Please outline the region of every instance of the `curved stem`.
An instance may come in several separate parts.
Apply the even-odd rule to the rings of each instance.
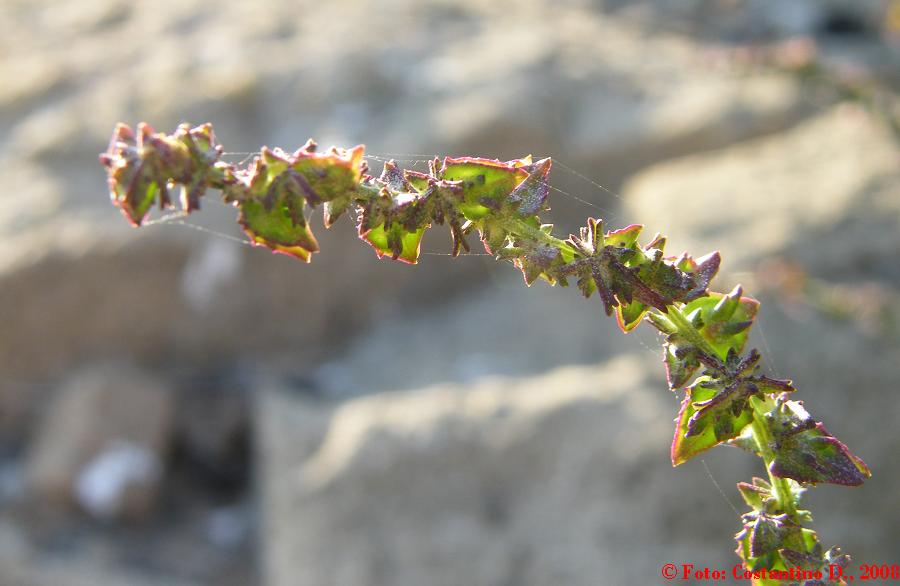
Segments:
[[[721,361],[722,357],[719,354],[683,313],[680,308],[670,305],[666,314],[662,314],[675,326],[679,335],[696,347],[711,356],[719,358]]]
[[[562,253],[570,255],[573,257],[578,254],[576,250],[570,243],[546,233],[543,231],[528,224],[523,220],[516,218],[501,222],[503,228],[509,232],[521,237],[539,241],[559,249]]]
[[[792,516],[796,513],[796,505],[794,497],[794,492],[791,488],[789,480],[774,475],[770,469],[774,458],[769,427],[765,419],[764,402],[751,398],[751,403],[753,418],[751,429],[760,454],[765,464],[772,488],[772,493],[777,499],[781,510]]]
[[[255,242],[306,261],[319,249],[306,221],[305,208],[325,203],[328,226],[355,203],[361,235],[379,255],[415,264],[425,228],[449,219],[456,254],[463,236],[477,228],[488,251],[496,248],[495,257],[516,263],[529,284],[539,277],[564,284],[575,274],[584,297],[598,293],[608,315],[616,307],[621,328],[629,332],[646,314],[666,336],[666,357],[672,386],[686,388],[701,362],[706,368],[701,381],[711,381],[701,400],[682,406],[693,410],[690,420],[679,416],[675,439],[691,441],[679,463],[713,446],[733,441],[749,428],[755,450],[765,464],[771,487],[755,486],[746,500],[754,510],[743,517],[744,526],[737,536],[739,557],[755,568],[764,563],[789,563],[782,550],[809,557],[810,564],[825,567],[837,554],[823,554],[815,532],[797,533],[809,516],[797,507],[803,484],[821,482],[856,486],[871,475],[864,463],[820,427],[800,429],[805,434],[795,446],[779,444],[782,425],[793,424],[773,396],[794,390],[789,381],[779,381],[756,373],[759,353],[739,356],[747,340],[744,332],[754,319],[756,306],[739,299],[740,291],[725,296],[722,309],[704,313],[710,324],[694,325],[684,300],[708,297],[707,284],[718,269],[718,258],[705,261],[663,257],[664,238],[658,236],[644,248],[636,242],[641,226],[604,234],[602,221],[591,218],[579,236],[567,240],[554,236],[538,218],[546,194],[535,194],[525,213],[494,187],[473,180],[462,185],[459,198],[428,199],[435,191],[419,191],[423,205],[408,205],[415,193],[405,193],[393,181],[366,176],[362,146],[316,153],[312,141],[292,155],[267,150],[246,168],[217,161],[221,148],[215,142],[211,125],[182,126],[172,135],[159,134],[143,123],[135,131],[120,123],[100,163],[107,167],[111,197],[134,225],[140,225],[155,202],[169,206],[168,189],[180,184],[185,191],[185,213],[197,209],[204,187],[220,189],[225,200],[241,209],[240,223]],[[521,164],[469,158],[463,174],[521,178]],[[444,179],[432,168],[430,174],[414,173],[407,178],[433,186]],[[462,203],[479,201],[490,199],[487,215],[476,215]],[[796,469],[781,471],[795,481],[771,473],[778,456]],[[713,436],[690,440],[685,428],[705,418],[690,438],[700,437],[712,423]],[[778,531],[775,512],[793,519],[788,532]],[[813,443],[826,441],[832,450],[824,455]],[[545,182],[549,164],[539,170]],[[687,402],[698,398],[690,390]],[[533,183],[519,183],[527,191]]]
[[[750,426],[771,483],[773,495],[777,498],[781,511],[793,516],[796,512],[796,506],[789,480],[773,475],[770,469],[775,456],[771,446],[771,436],[769,432],[769,425],[765,418],[764,403],[751,397],[751,402],[753,419]],[[669,305],[669,311],[665,316],[675,327],[679,335],[701,350],[712,356],[721,357],[679,308]]]

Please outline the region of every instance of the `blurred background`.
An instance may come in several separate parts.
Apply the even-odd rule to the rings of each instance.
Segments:
[[[235,2],[93,0],[70,2],[4,0],[0,5],[0,556],[0,584],[7,585],[459,585],[656,584],[663,563],[730,568],[742,504],[733,483],[764,473],[756,459],[726,446],[673,470],[667,452],[678,402],[665,388],[657,338],[646,326],[622,336],[595,299],[585,302],[575,291],[523,286],[519,273],[484,256],[449,258],[449,235],[437,227],[426,236],[427,254],[416,268],[377,259],[346,218],[329,232],[317,225],[322,251],[310,266],[247,245],[234,224],[235,212],[210,194],[194,217],[133,230],[110,204],[98,159],[116,123],[145,121],[168,133],[180,122],[212,122],[230,161],[239,162],[264,144],[292,150],[313,136],[322,146],[365,144],[375,173],[387,158],[417,169],[431,155],[553,156],[552,219],[565,234],[593,215],[619,227],[636,221],[669,235],[669,253],[723,251],[719,291],[741,283],[764,303],[753,338],[772,374],[793,379],[810,411],[869,464],[875,475],[862,489],[822,487],[807,495],[823,543],[841,545],[859,563],[900,564],[900,426],[900,256],[900,2],[888,0],[611,0]]]

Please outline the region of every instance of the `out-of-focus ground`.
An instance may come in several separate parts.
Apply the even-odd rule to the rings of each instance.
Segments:
[[[98,0],[66,3],[7,0],[0,5],[0,549],[0,584],[26,586],[100,584],[445,585],[656,584],[664,562],[731,568],[740,504],[733,482],[763,473],[756,460],[724,446],[673,471],[667,456],[677,401],[664,387],[657,340],[650,330],[622,336],[593,299],[539,285],[527,290],[514,270],[482,257],[425,256],[417,268],[378,260],[345,219],[329,232],[317,228],[323,250],[309,266],[239,243],[233,210],[206,197],[203,211],[187,221],[131,230],[109,202],[98,158],[116,122],[146,121],[166,132],[182,121],[212,122],[232,161],[265,144],[293,149],[312,135],[322,145],[366,143],[373,170],[389,157],[414,167],[429,155],[554,156],[553,218],[565,232],[592,214],[619,226],[639,221],[670,236],[670,252],[723,250],[722,291],[740,282],[764,302],[754,338],[773,374],[793,378],[809,410],[870,464],[875,476],[861,489],[821,487],[807,497],[825,545],[839,544],[860,563],[900,564],[900,426],[900,142],[900,1],[522,1],[231,2]],[[430,252],[448,251],[450,238],[436,227],[425,240]]]

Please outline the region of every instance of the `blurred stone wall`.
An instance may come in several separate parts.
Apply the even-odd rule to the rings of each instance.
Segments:
[[[653,334],[618,335],[596,306],[570,292],[524,287],[512,270],[486,259],[428,256],[415,268],[376,259],[345,218],[329,233],[315,225],[323,251],[308,266],[238,243],[233,210],[209,198],[189,221],[130,229],[108,201],[98,155],[117,121],[145,121],[166,132],[182,121],[213,123],[231,161],[265,144],[293,149],[311,136],[324,146],[366,143],[373,170],[392,155],[408,166],[431,155],[554,156],[553,185],[583,201],[553,192],[553,220],[570,231],[592,214],[619,224],[642,222],[669,235],[672,251],[723,249],[726,263],[720,289],[740,280],[764,298],[760,345],[776,373],[794,378],[814,414],[869,462],[876,477],[862,490],[814,490],[810,500],[826,542],[838,542],[864,563],[896,562],[892,413],[884,400],[898,374],[898,153],[888,122],[897,113],[899,8],[897,2],[662,1],[435,1],[237,2],[85,0],[66,4],[9,0],[0,6],[0,356],[0,536],[5,544],[0,573],[24,584],[56,584],[61,572],[115,584],[160,579],[175,583],[372,584],[651,583],[663,562],[730,563],[736,516],[699,465],[668,468],[667,443],[676,402],[663,387]],[[737,502],[733,482],[756,472],[752,462],[724,449],[707,460],[727,496]],[[428,251],[446,252],[450,239],[437,227],[426,241]]]

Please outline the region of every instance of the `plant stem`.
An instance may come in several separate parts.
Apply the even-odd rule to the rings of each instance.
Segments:
[[[751,398],[750,402],[752,408],[753,420],[751,424],[751,429],[760,454],[765,464],[772,488],[772,493],[778,501],[781,510],[792,516],[796,513],[796,506],[793,492],[788,479],[775,476],[770,470],[774,455],[771,445],[771,437],[768,430],[768,425],[765,419],[766,414],[763,408],[765,402]]]
[[[718,352],[713,347],[702,335],[697,329],[678,307],[671,305],[667,307],[668,312],[662,315],[668,319],[676,328],[679,335],[690,343],[710,356],[722,359]]]
[[[711,447],[752,436],[752,449],[763,460],[771,486],[738,485],[753,510],[742,517],[743,529],[736,536],[739,557],[752,568],[792,564],[798,558],[811,567],[850,561],[834,549],[824,552],[814,532],[802,527],[811,517],[796,507],[804,486],[824,482],[853,487],[872,475],[866,465],[820,425],[800,428],[794,442],[780,441],[786,426],[811,422],[811,416],[782,412],[782,401],[791,408],[800,404],[777,397],[794,390],[791,382],[772,379],[757,372],[760,355],[755,349],[741,356],[758,302],[708,292],[708,285],[718,268],[719,259],[663,258],[664,237],[658,236],[644,248],[637,241],[641,226],[604,234],[602,221],[591,217],[581,233],[566,240],[553,235],[537,214],[545,209],[546,192],[529,192],[529,201],[503,195],[498,186],[522,176],[521,163],[472,158],[457,160],[463,177],[491,176],[507,182],[452,181],[452,190],[432,165],[429,174],[409,173],[387,165],[383,179],[367,176],[362,146],[317,153],[312,141],[292,155],[266,150],[246,167],[217,161],[223,149],[216,144],[211,125],[181,125],[173,135],[157,134],[145,123],[134,130],[120,123],[100,161],[107,169],[111,197],[133,225],[140,225],[156,201],[164,208],[170,206],[168,191],[180,183],[185,214],[196,210],[206,187],[221,190],[224,200],[240,208],[240,225],[257,243],[308,262],[318,246],[306,220],[306,210],[324,203],[327,226],[348,210],[357,212],[357,232],[381,256],[416,264],[423,232],[433,224],[450,223],[456,255],[466,235],[477,230],[487,252],[518,267],[529,284],[539,277],[563,285],[574,275],[585,298],[597,292],[608,315],[615,309],[623,332],[632,330],[646,315],[665,336],[666,365],[672,390],[686,389],[672,447],[672,461],[675,466]],[[546,182],[549,163],[530,170],[528,176]],[[713,294],[725,308],[708,311]],[[703,312],[704,323],[691,317],[693,307]],[[784,515],[794,521],[787,525],[771,517]],[[535,185],[522,181],[516,184],[527,190]]]
[[[523,220],[516,218],[512,219],[508,219],[502,222],[503,228],[509,232],[521,237],[540,241],[558,249],[563,253],[572,257],[578,254],[576,250],[572,245],[565,241],[548,234],[543,231],[528,224]]]
[[[765,419],[764,402],[759,400],[751,399],[753,419],[751,425],[753,436],[765,465],[770,480],[773,495],[777,498],[781,510],[792,516],[797,512],[792,491],[788,479],[777,477],[769,470],[775,457],[771,445],[771,437],[768,430],[769,426]],[[676,328],[679,335],[698,348],[711,356],[722,358],[678,307],[670,306],[667,314],[663,314]]]

